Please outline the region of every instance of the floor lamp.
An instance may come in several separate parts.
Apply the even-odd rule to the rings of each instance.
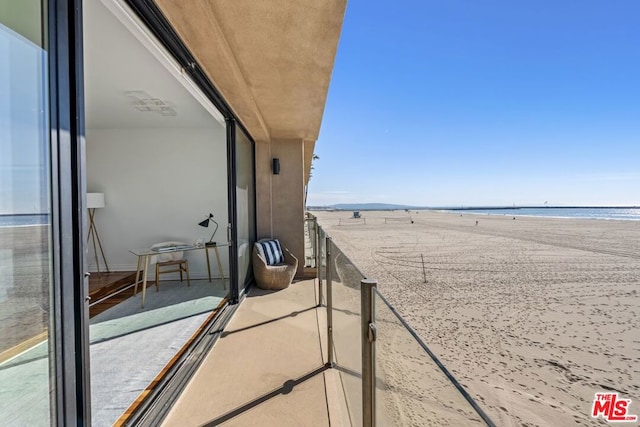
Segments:
[[[86,201],[89,214],[90,225],[87,240],[88,245],[90,238],[93,243],[95,261],[96,261],[98,275],[100,275],[100,264],[98,256],[98,247],[99,247],[105,267],[107,273],[109,273],[109,269],[99,236],[94,220],[95,210],[96,209],[105,207],[105,202],[104,193],[87,193]]]

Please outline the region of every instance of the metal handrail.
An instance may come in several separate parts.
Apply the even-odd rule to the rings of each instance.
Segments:
[[[327,301],[326,307],[327,325],[327,334],[328,352],[327,363],[331,366],[333,366],[333,311],[332,284],[332,271],[330,267],[332,260],[332,241],[330,237],[326,237],[326,255],[327,259],[326,266],[326,271]]]
[[[316,233],[316,265],[318,285],[318,307],[322,306],[323,295],[322,276],[322,246],[321,242],[322,232],[323,231],[317,222],[317,218],[314,218],[314,221]]]

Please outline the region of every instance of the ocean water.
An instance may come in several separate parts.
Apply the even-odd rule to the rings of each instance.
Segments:
[[[49,214],[19,214],[17,215],[0,215],[0,227],[12,227],[21,226],[49,224]]]
[[[619,207],[595,207],[583,208],[577,207],[573,208],[559,207],[541,207],[539,208],[516,208],[494,209],[467,209],[455,210],[456,213],[488,214],[495,215],[526,216],[536,216],[562,218],[604,219],[611,220],[631,220],[640,221],[640,207],[621,208]]]

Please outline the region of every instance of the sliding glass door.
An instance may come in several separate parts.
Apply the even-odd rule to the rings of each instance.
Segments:
[[[48,77],[48,56],[43,19],[47,7],[39,1],[7,2],[0,0],[0,397],[0,425],[49,425],[52,421],[56,386],[50,367],[53,363],[51,315],[52,271],[50,148]]]
[[[129,423],[130,414],[141,412],[148,403],[147,396],[159,395],[166,373],[179,368],[181,357],[187,357],[190,346],[227,300],[229,289],[229,259],[226,252],[229,196],[228,184],[226,123],[224,117],[182,69],[159,39],[146,35],[143,21],[124,3],[111,0],[94,0],[83,2],[84,77],[86,129],[86,180],[88,193],[102,194],[100,208],[92,212],[95,230],[99,230],[100,248],[85,234],[82,241],[88,242],[91,304],[89,314],[92,424],[97,426]],[[128,64],[124,67],[113,67],[112,64]]]
[[[251,139],[236,125],[229,107],[213,102],[212,87],[194,72],[186,79],[184,55],[160,65],[157,56],[133,32],[144,25],[139,21],[125,19],[129,12],[123,5],[146,2],[59,0],[0,0],[0,397],[0,425],[107,425],[117,421],[125,410],[143,411],[142,398],[161,371],[180,356],[203,322],[213,319],[212,312],[226,304],[228,289],[233,289],[231,299],[236,301],[252,278],[251,251],[255,236],[254,148]],[[137,259],[130,250],[158,242],[179,240],[202,248],[205,242],[218,242],[220,259],[204,250],[186,253],[193,282],[190,287],[169,276],[141,307],[140,294],[128,297],[124,289],[117,289],[124,302],[112,305],[111,295],[93,299],[89,291],[89,271],[94,284],[114,272],[135,270]],[[95,217],[106,255],[102,272],[92,251],[87,258],[86,191],[105,194],[104,202]],[[184,300],[164,297],[173,291]],[[223,249],[229,240],[232,258]],[[232,224],[231,234],[225,233],[226,224]],[[225,118],[233,129],[228,135]],[[199,227],[210,218],[209,228]],[[210,266],[204,253],[211,254]],[[183,325],[192,321],[192,330]]]
[[[253,144],[240,127],[236,126],[235,139],[235,182],[237,250],[238,270],[238,295],[241,295],[245,288],[250,282],[252,278],[251,260],[253,244],[256,238],[255,233],[255,198],[254,175],[254,157]]]

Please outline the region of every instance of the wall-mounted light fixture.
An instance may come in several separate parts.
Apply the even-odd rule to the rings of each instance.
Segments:
[[[272,170],[274,175],[278,175],[280,172],[280,163],[279,158],[273,158],[272,161]]]

